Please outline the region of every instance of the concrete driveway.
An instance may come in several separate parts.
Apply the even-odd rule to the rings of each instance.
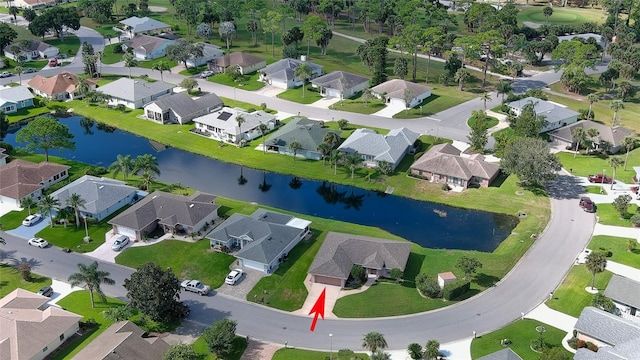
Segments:
[[[51,287],[53,288],[54,292],[48,304],[56,304],[60,300],[72,292],[82,290],[84,289],[80,287],[72,287],[69,283],[56,279],[52,279],[52,283]]]
[[[243,268],[236,266],[235,262],[231,265],[230,270],[236,268],[240,268],[246,273],[239,282],[234,285],[223,284],[220,288],[216,289],[217,294],[222,294],[243,300],[246,300],[246,296],[262,277],[267,275],[263,272],[247,268]]]
[[[269,86],[268,84],[263,87],[253,92],[254,93],[269,97],[274,97],[287,90],[270,85]]]
[[[86,255],[106,262],[115,263],[115,257],[123,251],[132,246],[133,246],[133,242],[131,241],[122,249],[119,251],[115,251],[111,249],[111,247],[117,236],[113,236],[111,230],[105,234],[105,243],[100,246],[93,251],[85,254]]]
[[[43,217],[39,222],[29,227],[21,225],[19,227],[12,230],[8,230],[9,233],[29,239],[35,237],[35,234],[47,227],[50,223],[49,217]]]
[[[393,116],[394,115],[406,109],[404,105],[394,104],[388,104],[386,107],[371,115],[388,118],[392,118]]]

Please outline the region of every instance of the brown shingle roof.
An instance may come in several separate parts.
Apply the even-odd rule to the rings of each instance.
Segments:
[[[165,43],[169,42],[173,42],[173,41],[158,37],[146,35],[137,35],[132,39],[125,43],[127,47],[134,49],[144,48],[145,53],[149,53],[158,47]]]
[[[72,93],[74,92],[78,83],[78,79],[76,75],[64,70],[60,74],[47,78],[37,74],[28,82],[28,86],[38,90],[50,96],[55,94],[67,92]],[[95,84],[92,80],[87,79],[88,82]]]
[[[218,66],[222,67],[226,67],[234,65],[238,65],[244,67],[254,65],[259,63],[266,60],[265,59],[243,52],[236,52],[227,54],[215,60]]]
[[[465,157],[461,157],[458,149],[449,144],[439,144],[434,146],[411,165],[411,169],[459,178],[459,179],[470,180],[473,176],[485,179],[490,179],[498,173],[499,169],[498,165],[484,161],[479,156]]]
[[[42,182],[63,171],[69,169],[69,166],[46,162],[42,162],[38,164],[18,159],[17,159],[0,168],[0,195],[15,199],[20,199],[42,188]]]
[[[556,137],[569,142],[573,142],[573,130],[578,127],[582,127],[585,131],[591,128],[597,129],[599,133],[598,140],[605,140],[611,143],[615,146],[621,145],[625,137],[634,135],[634,132],[627,128],[620,126],[611,127],[604,124],[588,120],[582,120],[555,130],[549,133],[551,136]]]

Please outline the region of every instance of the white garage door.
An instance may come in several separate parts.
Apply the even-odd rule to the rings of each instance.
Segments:
[[[242,266],[257,270],[264,272],[265,272],[265,265],[261,263],[258,262],[245,259],[242,259]]]
[[[136,234],[135,230],[127,227],[118,226],[118,232],[119,234],[127,236],[132,240],[136,239]]]

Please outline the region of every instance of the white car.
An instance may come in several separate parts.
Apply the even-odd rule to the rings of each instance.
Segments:
[[[119,251],[123,248],[129,243],[129,239],[127,236],[121,235],[116,239],[112,245],[111,249],[115,251]]]
[[[204,71],[200,74],[201,79],[202,78],[207,78],[215,74],[213,73],[215,72],[208,70]]]
[[[41,238],[31,238],[28,242],[29,245],[34,246],[41,248],[44,248],[48,246],[49,245],[47,241]]]
[[[32,214],[27,217],[22,221],[22,225],[28,227],[33,225],[39,222],[42,218],[40,214]]]
[[[235,285],[242,277],[244,273],[243,270],[239,269],[233,269],[228,275],[225,280],[225,283],[229,285]]]

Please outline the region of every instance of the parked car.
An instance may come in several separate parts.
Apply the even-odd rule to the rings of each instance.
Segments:
[[[201,283],[197,280],[186,280],[181,283],[181,288],[185,290],[197,293],[202,296],[206,295],[208,294],[210,290],[210,286]]]
[[[129,237],[128,237],[124,235],[120,235],[114,242],[112,245],[112,250],[117,251],[119,251],[126,246],[129,242]]]
[[[67,55],[63,53],[60,53],[56,55],[55,58],[58,59],[66,59],[67,57]]]
[[[22,221],[22,225],[25,226],[29,227],[39,222],[42,218],[42,216],[41,215],[36,213],[28,216]]]
[[[214,72],[210,70],[205,70],[207,71],[203,71],[200,75],[201,78],[207,78],[215,74]]]
[[[56,67],[58,64],[58,60],[56,58],[52,58],[49,62],[48,65],[51,67]]]
[[[28,242],[29,245],[34,246],[41,248],[44,248],[48,246],[49,245],[47,241],[41,238],[31,238]]]
[[[0,73],[0,78],[4,78],[13,76],[13,74],[7,71],[2,71],[4,72]]]
[[[589,175],[588,178],[589,182],[594,183],[599,183],[610,184],[614,181],[613,180],[612,178],[602,174],[597,174],[595,175]]]
[[[592,213],[595,212],[595,203],[588,197],[581,197],[579,203],[579,205],[584,211]]]
[[[42,288],[36,293],[39,295],[45,296],[47,297],[51,297],[53,293],[53,290],[51,286],[46,286]]]
[[[229,285],[234,285],[241,279],[244,274],[243,270],[239,269],[233,269],[227,276],[225,280],[225,283]]]
[[[38,71],[34,68],[26,68],[23,70],[23,74],[25,74],[34,73]]]
[[[132,39],[128,36],[120,36],[119,39],[121,41],[127,41]]]

